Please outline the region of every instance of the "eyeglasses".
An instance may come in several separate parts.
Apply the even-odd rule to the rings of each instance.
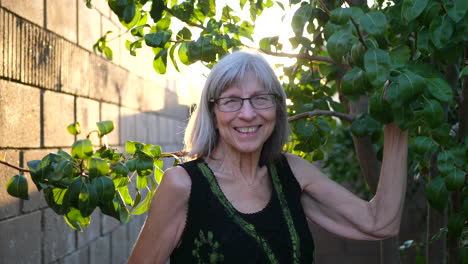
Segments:
[[[224,112],[234,112],[239,110],[243,107],[244,100],[248,100],[254,109],[267,109],[273,107],[275,103],[276,94],[260,94],[248,98],[232,97],[223,97],[216,99],[210,99],[210,102],[217,104],[219,111]]]

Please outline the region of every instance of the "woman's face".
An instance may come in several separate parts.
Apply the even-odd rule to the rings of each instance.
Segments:
[[[274,129],[276,120],[276,105],[267,109],[254,109],[248,100],[244,100],[243,104],[240,110],[232,112],[221,112],[216,104],[215,109],[215,125],[219,132],[220,138],[219,145],[224,145],[236,151],[244,153],[260,152],[264,143],[272,133]],[[219,97],[232,97],[249,98],[256,95],[268,93],[255,77],[251,76],[240,84],[232,86],[225,90]]]

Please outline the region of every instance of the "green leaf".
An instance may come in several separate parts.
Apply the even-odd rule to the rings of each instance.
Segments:
[[[149,33],[144,36],[145,41],[146,45],[150,46],[151,47],[155,47],[164,48],[166,44],[170,39],[172,35],[172,32],[169,30],[167,31],[158,32],[154,33]]]
[[[150,15],[154,22],[155,23],[159,21],[162,17],[163,12],[165,7],[166,7],[166,0],[153,0],[153,2],[150,11]]]
[[[114,130],[114,125],[112,121],[103,121],[101,122],[97,122],[96,124],[98,128],[98,133],[100,137],[101,137],[109,133]]]
[[[360,24],[361,28],[369,34],[372,35],[380,35],[384,34],[387,28],[388,24],[386,16],[383,13],[379,12],[371,12],[364,15],[360,18]]]
[[[394,68],[403,68],[409,61],[411,57],[411,49],[406,45],[402,45],[400,46],[395,48],[391,50],[390,54],[392,66]]]
[[[157,73],[161,74],[165,74],[167,69],[167,49],[162,49],[155,57],[153,61],[153,67]]]
[[[403,104],[411,102],[415,98],[422,95],[423,91],[425,90],[426,84],[424,78],[410,71],[406,70],[401,73],[398,77],[399,96],[398,99],[402,101]]]
[[[426,78],[425,81],[428,89],[431,95],[436,99],[442,102],[451,102],[453,98],[453,92],[449,84],[444,79],[438,78]]]
[[[70,211],[66,214],[65,213],[64,218],[67,224],[74,229],[79,231],[82,232],[84,228],[88,227],[90,223],[91,219],[89,216],[83,216],[79,210],[73,207],[70,207]]]
[[[157,166],[154,170],[154,176],[157,183],[160,184],[164,173],[164,171],[158,167]]]
[[[126,177],[130,172],[128,168],[121,162],[119,162],[112,167],[112,172],[116,174],[117,176]]]
[[[455,159],[453,155],[450,151],[442,151],[438,154],[437,161],[438,168],[442,175],[447,175],[454,170]]]
[[[110,170],[109,168],[109,164],[103,159],[95,157],[93,157],[89,160],[88,167],[89,171],[89,175],[90,179],[102,176],[108,175]]]
[[[174,55],[175,49],[177,45],[172,45],[169,52],[170,57],[173,64],[175,68],[179,73],[180,71],[178,67],[177,62],[175,59]]]
[[[391,70],[391,60],[389,55],[386,51],[379,49],[375,48],[371,48],[365,53],[364,57],[364,61],[365,71],[367,72],[367,76],[372,85],[376,88],[381,88],[388,79],[390,68]]]
[[[434,208],[438,210],[439,212],[443,212],[448,202],[449,197],[449,193],[447,189],[446,188],[444,179],[440,177],[437,177],[433,179],[426,185],[426,196],[430,205]]]
[[[133,141],[127,141],[125,147],[125,152],[127,152],[129,154],[133,154],[137,151],[135,150],[140,150],[145,146],[142,143]]]
[[[468,9],[468,1],[464,0],[445,0],[443,2],[448,15],[454,22],[459,22],[465,15]]]
[[[402,6],[402,16],[405,20],[408,23],[415,19],[423,12],[427,5],[429,1],[427,0],[404,0]]]
[[[366,136],[380,129],[381,129],[381,124],[374,119],[369,115],[365,115],[364,117],[358,118],[354,120],[351,126],[351,131],[355,136],[360,137]]]
[[[29,200],[28,189],[28,184],[27,180],[25,176],[20,174],[18,174],[10,178],[10,179],[7,184],[7,192],[11,195],[15,197],[20,198],[25,200]]]
[[[291,26],[296,36],[302,36],[305,24],[307,23],[312,15],[313,7],[309,4],[305,4],[298,8],[295,13],[292,19]]]
[[[72,205],[76,206],[80,211],[82,216],[86,217],[92,214],[97,205],[98,200],[96,191],[93,185],[91,185],[87,179],[83,177],[79,177],[73,181],[68,190],[67,195],[71,201]]]
[[[180,46],[178,50],[178,55],[181,62],[185,65],[189,65],[193,63],[189,58],[188,55],[188,46],[187,42],[183,42]]]
[[[215,15],[216,13],[216,5],[215,0],[199,0],[197,3],[197,8],[206,16],[210,17]]]
[[[305,120],[299,120],[295,123],[296,131],[299,135],[306,136],[310,136],[314,131],[314,126],[312,122]]]
[[[428,123],[431,128],[435,128],[440,126],[444,121],[444,111],[441,105],[438,101],[434,100],[427,100],[424,105],[423,114],[426,122]]]
[[[133,206],[134,204],[134,202],[129,192],[128,186],[125,186],[121,187],[116,190],[120,196],[123,200],[124,203],[128,205]],[[137,198],[139,194],[139,193],[138,189],[137,192]],[[136,203],[137,201],[138,197],[137,199],[136,197]]]
[[[156,23],[156,26],[158,32],[162,31],[165,31],[169,29],[171,24],[171,17],[165,17],[161,19]]]
[[[464,228],[465,218],[462,213],[460,213],[456,214],[450,215],[447,225],[449,235],[454,237],[458,237],[461,235]]]
[[[453,23],[449,18],[445,16],[446,17],[438,17],[431,22],[429,29],[430,31],[430,35],[432,42],[437,49],[441,49],[444,47],[449,43],[454,31],[454,27]]]
[[[352,46],[350,56],[351,63],[361,68],[364,68],[364,57],[366,50],[366,49],[362,43],[361,42],[357,42]]]
[[[75,142],[72,146],[72,149],[71,154],[73,158],[86,159],[92,156],[93,152],[93,147],[91,141],[88,139],[82,139],[84,140],[79,140]]]
[[[150,206],[151,201],[154,194],[154,192],[148,192],[144,200],[131,210],[131,214],[134,215],[139,215],[144,213],[147,212]]]
[[[188,28],[184,27],[177,33],[176,38],[179,41],[183,41],[190,40],[192,38],[192,34],[190,30]]]
[[[425,28],[418,32],[417,47],[420,52],[426,55],[431,54],[435,48],[433,44],[432,43],[429,29]]]
[[[415,151],[421,154],[430,153],[434,152],[436,150],[437,146],[436,144],[431,138],[423,136],[418,136],[413,139],[413,143],[414,149]]]
[[[54,212],[58,214],[59,215],[63,215],[68,212],[69,208],[69,204],[68,197],[66,194],[68,189],[60,188],[46,188],[48,189],[44,189],[44,197],[49,207],[54,210]]]
[[[75,135],[77,135],[81,133],[80,123],[78,122],[74,123],[73,123],[67,126],[67,130],[70,134]]]
[[[115,187],[116,188],[120,188],[126,186],[130,183],[130,179],[129,181],[128,177],[121,177],[117,178],[114,178],[112,179],[114,183]]]
[[[465,182],[465,172],[462,170],[458,168],[454,168],[445,178],[445,184],[448,190],[453,191],[460,190],[458,189],[462,188]]]
[[[383,99],[383,97],[379,95],[375,96],[372,96],[369,100],[369,112],[374,119],[385,124],[387,124],[393,121],[392,111],[391,110],[391,106],[387,100]]]
[[[48,179],[52,181],[58,182],[64,178],[70,178],[74,176],[73,173],[73,168],[72,164],[69,160],[63,159],[62,159],[56,163],[55,162],[51,164],[52,168],[52,173],[50,173]]]
[[[332,23],[340,25],[345,24],[349,21],[351,17],[357,21],[360,21],[357,19],[361,18],[364,13],[360,8],[356,7],[352,7],[348,8],[337,8],[333,10],[332,11],[330,15],[330,20]]]
[[[339,63],[341,63],[343,57],[352,46],[354,41],[356,41],[355,37],[351,34],[351,31],[347,30],[341,30],[331,35],[327,42],[326,48],[331,58],[335,61]]]
[[[460,76],[467,76],[468,74],[468,66],[465,66],[461,72],[460,71]]]
[[[103,202],[112,200],[115,194],[115,187],[114,183],[111,178],[110,178],[106,176],[102,176],[104,177],[99,177],[92,180],[91,183],[96,191],[97,197],[99,201],[99,202]]]
[[[343,77],[342,84],[342,90],[343,94],[348,95],[359,95],[364,93],[365,91],[370,90],[371,86],[364,71],[358,67],[354,67],[351,71],[347,72]]]
[[[148,185],[148,179],[146,175],[144,176],[142,176],[138,175],[137,178],[136,185],[137,189],[143,189],[147,187]]]

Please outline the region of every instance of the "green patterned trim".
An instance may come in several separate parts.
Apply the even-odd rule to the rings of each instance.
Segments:
[[[285,199],[283,191],[282,186],[280,182],[276,168],[272,163],[268,166],[274,187],[277,193],[281,206],[288,228],[291,238],[292,245],[293,249],[293,257],[294,263],[299,263],[300,257],[300,241],[296,230],[294,224],[289,208]]]
[[[212,172],[208,166],[202,162],[196,164],[201,171],[204,176],[208,181],[212,191],[227,211],[228,214],[245,232],[256,240],[258,244],[260,244],[264,250],[268,258],[272,264],[279,264],[278,260],[264,238],[258,235],[253,225],[247,222],[239,216],[236,210],[227,200],[219,186],[216,181]]]

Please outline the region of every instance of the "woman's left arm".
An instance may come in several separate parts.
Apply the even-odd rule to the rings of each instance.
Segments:
[[[377,192],[371,201],[366,201],[359,198],[321,173],[315,166],[293,155],[288,155],[288,160],[295,175],[300,183],[303,190],[302,199],[304,210],[308,218],[332,233],[352,239],[365,240],[382,239],[396,235],[399,229],[405,196],[406,188],[407,162],[407,132],[401,131],[396,124],[392,123],[385,126],[384,131],[384,153]]]

